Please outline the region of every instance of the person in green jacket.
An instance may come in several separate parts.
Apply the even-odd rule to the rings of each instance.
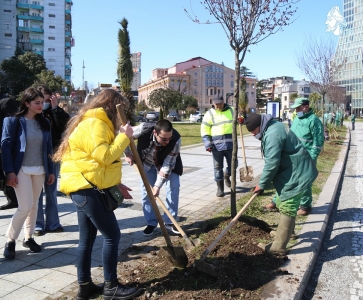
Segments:
[[[297,98],[294,103],[291,107],[296,109],[297,115],[295,119],[292,124],[291,129],[297,136],[304,147],[310,155],[315,165],[316,165],[317,159],[323,147],[324,141],[324,127],[320,119],[315,115],[313,111],[309,106],[309,100],[306,98]],[[300,202],[300,207],[297,213],[299,215],[307,215],[311,212],[312,202],[312,185],[309,188],[305,190]],[[275,198],[270,204],[266,205],[266,209],[272,209],[276,208],[276,204],[274,202]]]
[[[272,181],[277,193],[276,204],[280,212],[280,218],[274,242],[267,245],[261,244],[259,246],[270,253],[277,254],[285,254],[287,244],[294,229],[297,212],[300,204],[300,200],[305,191],[312,183],[316,179],[318,172],[309,154],[300,141],[296,134],[284,124],[277,121],[273,120],[271,115],[250,114],[245,123],[247,130],[253,134],[255,138],[261,140],[261,147],[265,162],[262,174],[254,192],[260,194],[269,187]]]
[[[350,117],[351,119],[352,126],[352,130],[355,130],[355,123],[356,115],[353,113],[355,112],[353,112]]]

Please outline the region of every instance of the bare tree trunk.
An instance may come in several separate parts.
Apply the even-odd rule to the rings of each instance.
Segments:
[[[231,195],[230,199],[231,205],[231,218],[237,215],[236,206],[236,180],[237,158],[238,151],[237,132],[237,120],[238,112],[239,104],[238,106],[239,92],[239,86],[240,68],[241,62],[239,58],[239,54],[238,50],[235,50],[235,78],[234,95],[235,103],[233,121],[232,141],[233,141],[232,159],[231,182]]]

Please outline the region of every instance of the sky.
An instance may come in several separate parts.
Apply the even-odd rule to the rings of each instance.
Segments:
[[[117,34],[121,26],[118,22],[125,18],[129,21],[128,27],[131,43],[131,52],[141,52],[141,84],[146,83],[151,77],[152,70],[156,68],[169,68],[176,64],[199,56],[216,63],[223,63],[227,67],[234,69],[234,51],[231,50],[227,37],[220,24],[203,25],[192,22],[183,10],[193,11],[201,20],[213,19],[202,6],[199,0],[110,0],[100,1],[74,0],[72,8],[72,33],[75,40],[75,45],[72,49],[72,74],[71,79],[76,89],[82,87],[83,77],[88,83],[89,88],[96,88],[99,83],[115,84],[118,52]],[[294,17],[294,23],[256,45],[250,47],[242,64],[250,70],[259,80],[279,76],[292,76],[295,80],[307,79],[297,67],[294,58],[303,45],[306,37],[311,35],[318,37],[337,39],[331,32],[326,32],[326,17],[330,9],[334,6],[338,6],[343,14],[343,0],[301,0],[297,5],[298,10]]]

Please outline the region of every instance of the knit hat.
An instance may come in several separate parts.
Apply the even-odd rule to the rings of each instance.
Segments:
[[[212,101],[214,102],[212,103],[219,104],[224,102],[223,100],[223,96],[221,95],[215,95]]]
[[[261,125],[261,114],[251,113],[247,118],[245,122],[243,123],[245,124],[248,131],[250,132],[252,131]]]

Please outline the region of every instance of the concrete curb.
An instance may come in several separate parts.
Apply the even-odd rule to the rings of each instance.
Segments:
[[[297,300],[301,299],[308,283],[323,241],[328,223],[334,204],[338,188],[339,187],[346,162],[351,140],[350,131],[348,130],[344,141],[342,149],[334,166],[311,213],[306,219],[302,228],[298,235],[297,243],[291,248],[288,254],[289,260],[281,267],[288,272],[288,275],[278,275],[275,279],[265,286],[263,293],[261,295],[261,299]]]

